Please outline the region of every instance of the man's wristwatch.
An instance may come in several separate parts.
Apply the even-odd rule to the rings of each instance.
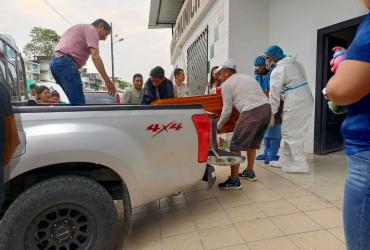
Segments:
[[[328,100],[329,100],[327,93],[327,89],[325,87],[322,91],[322,93],[325,99]]]

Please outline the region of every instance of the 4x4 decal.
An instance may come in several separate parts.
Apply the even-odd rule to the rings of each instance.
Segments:
[[[156,134],[153,135],[153,137],[154,137],[165,131],[166,132],[170,132],[171,130],[176,131],[178,131],[182,129],[183,128],[182,123],[178,123],[174,121],[173,121],[166,125],[162,123],[163,124],[152,124],[147,127],[146,130],[151,131]]]

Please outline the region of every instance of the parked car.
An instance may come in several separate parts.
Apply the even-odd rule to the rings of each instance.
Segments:
[[[7,48],[0,51],[0,84],[5,84],[12,96],[19,135],[21,142],[11,161],[5,168],[5,176],[7,204],[3,209],[5,213],[0,223],[0,242],[6,244],[8,249],[85,249],[112,250],[117,238],[118,217],[113,199],[123,203],[125,232],[129,232],[131,212],[133,208],[139,207],[166,196],[182,191],[203,180],[208,181],[212,185],[215,180],[214,168],[207,163],[210,147],[211,121],[201,105],[138,106],[112,105],[61,106],[24,106],[27,99],[24,64],[21,55],[17,49],[0,36],[0,47]],[[16,59],[8,59],[7,50],[15,51]]]
[[[106,91],[85,91],[84,94],[85,94],[86,104],[91,105],[110,104],[120,104],[121,102],[121,98],[118,92],[114,96],[110,96]]]

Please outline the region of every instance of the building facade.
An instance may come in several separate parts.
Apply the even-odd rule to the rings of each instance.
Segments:
[[[40,80],[40,66],[38,63],[30,61],[25,61],[25,67],[26,77],[27,81],[34,83]]]
[[[315,111],[306,140],[306,151],[321,154],[327,153],[341,149],[343,145],[340,133],[340,127],[343,117],[334,116],[327,108],[326,104],[321,95],[321,91],[330,77],[329,60],[332,55],[331,48],[337,45],[348,46],[353,39],[357,28],[363,15],[367,13],[357,1],[351,0],[314,0],[310,1],[298,0],[174,0],[151,0],[149,28],[171,28],[173,35],[171,47],[171,61],[174,67],[180,67],[185,70],[189,87],[194,95],[204,94],[205,84],[209,76],[210,68],[221,64],[227,59],[233,59],[237,64],[237,70],[241,73],[253,74],[255,58],[263,53],[268,46],[275,44],[280,45],[288,55],[295,55],[305,68],[308,80],[312,93],[315,98]]]
[[[96,73],[89,73],[82,71],[81,72],[81,79],[83,83],[84,89],[84,90],[91,91],[102,91],[106,89],[105,84],[100,74]]]
[[[40,77],[39,79],[40,81],[49,82],[55,82],[55,80],[52,75],[50,68],[50,61],[51,57],[49,56],[37,56],[34,58],[34,62],[39,64]]]

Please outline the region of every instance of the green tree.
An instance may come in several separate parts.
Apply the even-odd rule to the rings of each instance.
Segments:
[[[117,86],[122,90],[123,90],[128,87],[132,85],[128,82],[119,77],[114,77],[114,79],[111,78],[113,81],[114,82],[119,85]]]
[[[25,45],[25,46],[23,51],[27,58],[31,58],[34,56],[52,56],[54,52],[54,49],[56,45],[59,41],[60,40],[60,36],[53,30],[45,28],[37,27],[33,27],[30,33],[31,41]]]
[[[97,83],[93,83],[95,84],[91,84],[91,88],[96,91],[99,91],[99,84]]]

